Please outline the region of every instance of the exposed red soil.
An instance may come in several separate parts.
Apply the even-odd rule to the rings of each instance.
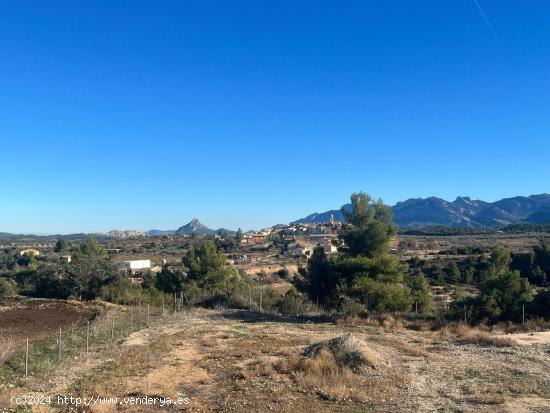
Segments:
[[[21,340],[27,337],[32,341],[49,337],[55,336],[60,328],[66,330],[83,324],[93,317],[93,311],[90,309],[78,303],[73,303],[62,301],[46,301],[39,300],[21,303],[17,302],[0,305],[0,337],[8,337],[13,340]]]

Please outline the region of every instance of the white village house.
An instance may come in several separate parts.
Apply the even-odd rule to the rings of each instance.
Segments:
[[[149,260],[130,260],[126,261],[123,261],[118,264],[118,269],[122,271],[128,271],[135,272],[140,271],[147,270],[151,268],[151,261]]]

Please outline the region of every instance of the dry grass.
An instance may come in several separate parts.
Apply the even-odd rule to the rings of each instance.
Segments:
[[[341,365],[330,351],[325,348],[321,348],[314,356],[307,358],[295,358],[291,360],[290,366],[294,373],[297,380],[303,385],[314,390],[320,396],[327,399],[340,400],[350,399],[358,401],[366,400],[368,396],[365,392],[363,386],[358,385],[359,381],[357,377],[350,368]]]
[[[346,367],[358,372],[362,367],[366,366],[376,368],[379,361],[378,356],[362,341],[358,339],[351,334],[347,334],[336,338],[311,345],[304,352],[304,357],[309,358],[313,358],[325,349],[331,353],[337,363],[342,367]]]
[[[507,334],[515,333],[519,333],[541,331],[546,331],[550,330],[550,321],[542,319],[528,319],[525,323],[501,322],[495,325],[493,329],[499,330]]]
[[[423,347],[415,347],[407,345],[403,345],[398,348],[405,354],[405,355],[415,357],[421,357],[428,358],[430,357],[430,353]]]
[[[482,327],[478,328],[474,328],[464,323],[452,323],[445,326],[439,330],[439,334],[442,338],[449,339],[454,339],[460,343],[469,344],[474,344],[482,346],[503,347],[512,347],[516,345],[512,339],[505,337],[500,337],[490,333],[487,329]]]
[[[0,336],[0,366],[4,365],[4,364],[11,356],[16,350],[16,345],[14,341],[10,337]]]
[[[365,317],[361,317],[360,315],[352,314],[347,314],[336,319],[336,324],[350,327],[365,326],[382,327],[386,331],[397,331],[403,328],[405,322],[399,316],[395,316],[391,314],[371,314]]]
[[[471,393],[475,399],[475,402],[479,404],[494,405],[499,405],[504,404],[507,400],[505,395],[498,393],[494,393],[482,392],[477,390]]]
[[[366,383],[364,374],[367,368],[375,368],[379,361],[377,355],[363,342],[350,334],[311,345],[301,354],[293,353],[273,363],[264,362],[255,364],[250,367],[256,375],[273,377],[279,374],[289,375],[299,385],[309,389],[323,399],[336,401],[351,400],[358,402],[363,402],[371,398],[370,390]]]

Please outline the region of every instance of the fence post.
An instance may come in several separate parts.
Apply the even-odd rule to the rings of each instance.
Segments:
[[[90,323],[88,320],[86,330],[86,355],[90,354],[89,353],[89,337]]]
[[[526,323],[525,322],[525,307],[526,306],[522,305],[522,324]]]
[[[147,308],[147,325],[149,329],[150,326],[150,306],[148,303]]]
[[[260,289],[260,293],[259,308],[260,312],[263,312],[262,302],[263,298],[263,292],[261,288]]]
[[[62,354],[62,347],[61,349],[62,343],[62,330],[60,327],[59,331],[58,346],[58,361],[61,362]]]
[[[165,312],[164,307],[164,295],[162,298],[162,315],[163,317]]]
[[[176,314],[177,310],[176,306],[177,306],[176,292],[174,292],[174,314]]]
[[[113,316],[112,320],[111,337],[111,343],[113,343],[114,339],[114,331],[115,321]]]
[[[418,311],[418,301],[415,301],[415,312],[417,315]]]
[[[134,331],[133,330],[133,309],[134,308],[130,307],[130,332]]]
[[[26,341],[26,345],[25,360],[25,376],[29,375],[28,374],[28,370],[29,352],[29,340],[27,337]]]

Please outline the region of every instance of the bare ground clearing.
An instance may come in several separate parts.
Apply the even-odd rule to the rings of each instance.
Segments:
[[[29,378],[18,387],[0,389],[0,405],[8,411],[16,411],[9,402],[10,396],[23,394],[116,397],[140,396],[185,397],[189,399],[189,405],[168,407],[127,405],[86,407],[52,406],[35,407],[33,411],[153,412],[157,411],[236,412],[267,411],[284,412],[441,411],[550,411],[550,344],[509,347],[497,347],[460,343],[452,337],[446,337],[437,332],[407,330],[396,324],[376,326],[358,323],[352,325],[338,324],[323,320],[305,320],[281,318],[236,311],[193,310],[188,313],[168,317],[147,329],[137,332],[101,353],[95,353],[88,359],[69,360],[60,368],[47,376]],[[343,369],[335,370],[320,361],[303,364],[302,353],[308,345],[348,334],[364,342],[376,356],[377,366],[354,372]]]

